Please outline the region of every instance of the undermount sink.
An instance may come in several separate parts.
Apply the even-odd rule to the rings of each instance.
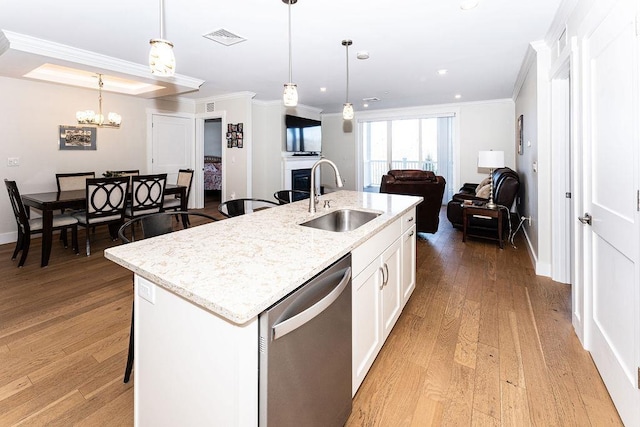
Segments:
[[[376,212],[363,211],[352,209],[340,209],[329,213],[309,221],[300,224],[300,225],[313,228],[336,232],[343,232],[352,231],[358,228],[379,216],[381,214]]]

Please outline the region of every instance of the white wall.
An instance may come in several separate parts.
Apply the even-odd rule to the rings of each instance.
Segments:
[[[525,224],[525,231],[530,253],[538,275],[551,276],[551,190],[551,161],[550,108],[549,51],[542,42],[534,42],[531,46],[521,72],[525,76],[521,86],[516,91],[516,109],[515,116],[523,115],[523,154],[517,157],[518,170],[521,176],[521,199],[517,209],[520,214],[531,217],[531,225]]]
[[[509,99],[472,103],[465,103],[417,107],[404,109],[380,110],[365,112],[357,112],[355,121],[384,120],[447,113],[455,113],[453,166],[454,170],[454,192],[465,182],[479,183],[486,175],[478,171],[477,164],[478,151],[491,149],[505,151],[505,165],[515,169],[515,137],[514,102]],[[347,180],[345,188],[356,189],[357,175],[357,165],[360,160],[357,147],[358,131],[357,126],[349,133],[340,114],[323,115],[323,155],[337,163],[341,173]],[[333,186],[331,175],[324,174],[322,182]]]
[[[196,107],[196,113],[206,113],[208,104],[214,103],[214,111],[225,111],[226,123],[222,122],[223,128],[229,124],[243,123],[243,148],[235,147],[231,148],[227,147],[226,139],[222,141],[222,148],[224,152],[223,183],[225,190],[222,195],[226,194],[227,199],[243,198],[251,195],[251,172],[250,168],[251,162],[253,138],[252,117],[252,99],[255,94],[248,92],[242,92],[229,95],[198,100]]]
[[[172,102],[159,100],[149,100],[107,92],[103,92],[103,112],[114,111],[122,115],[122,124],[120,129],[97,128],[97,151],[59,151],[58,125],[75,125],[75,114],[77,110],[98,109],[98,91],[33,81],[0,77],[0,128],[2,132],[0,139],[0,166],[3,178],[16,181],[22,194],[56,190],[55,173],[66,172],[94,171],[98,177],[106,170],[123,169],[140,169],[144,174],[147,164],[146,109],[150,107],[172,112],[184,107]],[[16,227],[8,197],[3,189],[5,195],[0,197],[0,243],[15,241]],[[7,157],[20,157],[20,167],[7,167]]]
[[[222,137],[221,128],[222,124],[221,120],[211,119],[213,120],[205,120],[204,125],[204,156],[216,156],[220,157],[222,154]]]
[[[282,189],[282,155],[284,136],[284,120],[282,102],[278,100],[270,103],[258,102],[254,101],[252,114],[254,134],[254,144],[252,156],[252,197],[273,200],[274,192]]]

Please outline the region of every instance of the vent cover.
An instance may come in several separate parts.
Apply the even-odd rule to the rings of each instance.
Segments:
[[[206,112],[213,112],[215,111],[215,107],[213,102],[206,104]]]
[[[209,33],[202,36],[206,38],[226,46],[229,46],[245,41],[246,39],[230,32],[224,29],[219,29]]]
[[[366,98],[363,98],[363,101],[366,102],[373,102],[380,101],[380,98],[376,97],[370,97]]]

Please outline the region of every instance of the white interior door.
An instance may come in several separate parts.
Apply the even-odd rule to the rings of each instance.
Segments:
[[[638,41],[636,30],[637,2],[627,0],[617,2],[614,8],[586,41],[585,60],[587,107],[586,122],[587,140],[590,144],[589,163],[592,173],[586,174],[587,206],[592,217],[591,233],[587,241],[591,264],[588,273],[591,279],[588,302],[588,347],[622,419],[626,425],[640,426],[640,391],[638,385],[640,370],[640,311],[639,248],[640,241],[638,205],[639,134]]]
[[[182,168],[187,168],[194,169],[194,152],[195,142],[194,119],[190,117],[159,114],[152,114],[152,173],[167,173],[167,183],[175,183],[177,180],[178,170]],[[193,198],[193,191],[189,198]],[[191,208],[192,204],[190,201],[189,205]]]

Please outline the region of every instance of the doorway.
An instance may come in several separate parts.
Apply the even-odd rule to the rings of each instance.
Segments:
[[[222,195],[223,179],[222,142],[222,118],[211,118],[204,120],[203,159],[204,184],[203,188],[204,206],[207,208],[220,203]]]

